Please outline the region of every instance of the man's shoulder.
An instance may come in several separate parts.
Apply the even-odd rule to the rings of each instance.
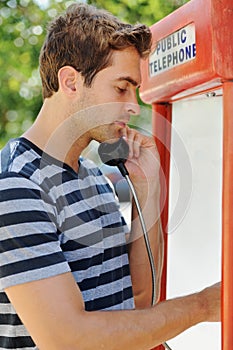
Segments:
[[[25,177],[29,177],[35,170],[36,163],[39,163],[39,155],[34,152],[33,151],[29,144],[26,143],[21,137],[17,139],[13,139],[8,141],[4,148],[0,152],[0,172],[3,176],[7,177],[8,176],[12,176],[11,173],[24,175]]]
[[[37,191],[40,190],[39,182],[34,180],[36,171],[38,168],[39,160],[39,156],[33,152],[27,144],[25,144],[20,138],[10,140],[0,152],[0,190],[2,194],[2,191],[13,191],[17,193],[21,191],[26,193],[29,190]]]

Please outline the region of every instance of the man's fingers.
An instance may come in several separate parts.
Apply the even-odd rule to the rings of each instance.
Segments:
[[[129,153],[129,157],[130,159],[135,158],[139,158],[140,154],[140,150],[142,142],[142,135],[135,130],[133,129],[128,129],[127,132],[127,139],[129,146],[130,151]]]

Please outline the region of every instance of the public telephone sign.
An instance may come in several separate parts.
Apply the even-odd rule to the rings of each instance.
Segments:
[[[155,49],[152,53],[149,58],[149,76],[153,77],[166,71],[172,68],[180,65],[195,59],[196,57],[196,44],[195,27],[194,23],[192,23],[174,32],[169,35],[158,41]]]

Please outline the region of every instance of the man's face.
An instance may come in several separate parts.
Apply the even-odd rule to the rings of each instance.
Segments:
[[[95,77],[90,87],[81,86],[78,91],[77,110],[86,112],[86,120],[83,122],[88,123],[88,131],[86,136],[91,140],[96,140],[101,142],[118,138],[124,135],[126,125],[129,121],[131,115],[139,114],[140,109],[136,97],[136,91],[139,86],[141,81],[140,66],[140,57],[135,48],[128,48],[121,51],[114,51],[112,57],[112,64],[98,73]]]

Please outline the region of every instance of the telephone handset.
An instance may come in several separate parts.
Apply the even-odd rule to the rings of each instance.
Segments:
[[[99,156],[103,163],[104,163],[110,166],[117,166],[123,176],[129,175],[129,174],[124,164],[125,164],[129,154],[129,147],[128,143],[123,139],[125,138],[120,138],[120,139],[113,143],[109,143],[107,142],[101,143],[98,149]]]

